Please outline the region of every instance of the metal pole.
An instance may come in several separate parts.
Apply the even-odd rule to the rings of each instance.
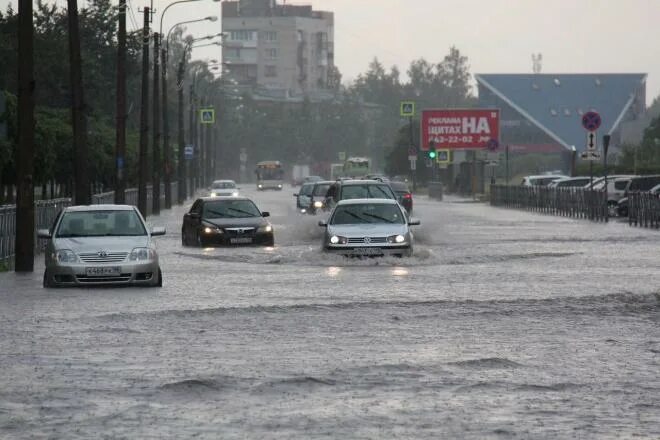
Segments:
[[[116,148],[115,155],[116,177],[114,197],[115,204],[125,204],[125,190],[126,186],[125,175],[126,137],[126,121],[127,117],[126,112],[127,88],[126,83],[126,0],[119,0],[117,65],[117,70],[116,121]]]
[[[509,145],[506,145],[505,150],[505,166],[506,180],[506,184],[508,187],[510,178],[509,175]]]
[[[187,183],[186,162],[184,153],[185,147],[184,120],[184,104],[183,87],[184,61],[182,60],[179,64],[177,79],[178,97],[178,203],[183,204],[187,195]]]
[[[163,144],[162,148],[163,154],[163,172],[165,191],[165,208],[170,209],[172,205],[171,183],[172,167],[172,150],[169,138],[169,126],[168,103],[167,76],[167,54],[164,44],[161,51],[162,87],[162,107],[163,129]],[[182,185],[180,181],[178,185]]]
[[[415,146],[414,139],[414,137],[413,116],[409,116],[409,127],[410,145],[415,151],[417,154],[420,150]],[[413,191],[417,190],[416,166],[415,165],[415,169],[411,170],[411,174],[413,187]]]
[[[193,158],[190,162],[190,174],[191,184],[188,192],[192,195],[197,187],[196,182],[196,178],[197,176],[194,164],[197,162],[199,153],[199,146],[196,142],[196,131],[194,113],[195,112],[194,105],[194,84],[191,84],[189,88],[189,121],[190,143],[193,147]],[[193,83],[194,81],[194,75],[193,77]]]
[[[608,159],[607,161],[608,151],[611,137],[609,134],[603,136],[603,142],[604,164],[603,162],[604,168],[604,180],[605,202],[606,206],[605,213],[606,211],[605,218],[608,222],[609,212],[609,204],[608,181]]]
[[[74,173],[75,183],[74,204],[85,205],[91,203],[90,185],[87,171],[89,166],[87,155],[87,139],[85,109],[83,91],[82,72],[80,48],[80,39],[77,0],[67,0],[68,12],[69,49],[70,61],[70,74],[72,98],[72,111],[74,154]]]
[[[160,92],[159,47],[159,33],[153,33],[154,45],[154,54],[153,93],[152,97],[153,109],[152,113],[153,117],[152,159],[152,214],[157,216],[160,212],[160,178],[161,166],[160,143],[161,139],[160,132],[160,120],[161,116],[160,107]]]
[[[138,192],[138,208],[144,217],[147,215],[147,202],[146,183],[148,171],[147,157],[148,149],[148,140],[149,90],[149,83],[148,79],[149,73],[149,18],[150,8],[144,7],[144,17],[142,49],[142,78],[141,101],[140,129],[139,148]]]
[[[34,133],[35,129],[34,108],[34,72],[33,55],[34,33],[32,0],[19,0],[18,53],[18,148],[16,154],[17,189],[16,212],[15,271],[20,272],[32,272],[34,268],[34,251],[35,245],[34,226],[35,220],[33,175],[34,171]]]

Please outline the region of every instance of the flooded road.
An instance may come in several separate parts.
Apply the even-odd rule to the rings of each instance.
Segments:
[[[164,278],[163,288],[41,289],[42,256],[34,274],[0,273],[0,438],[365,438],[660,438],[660,233],[615,222],[600,224],[499,209],[454,198],[440,203],[417,197],[414,216],[423,222],[416,232],[415,256],[408,259],[391,258],[356,260],[321,253],[318,218],[299,216],[294,211],[293,191],[258,193],[244,187],[263,211],[271,211],[276,243],[274,248],[197,249],[181,247],[180,230],[183,207],[150,219],[153,224],[167,226],[168,235],[158,239]]]

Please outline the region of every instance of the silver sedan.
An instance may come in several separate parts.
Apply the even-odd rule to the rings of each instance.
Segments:
[[[67,206],[58,216],[54,223],[52,230],[38,230],[38,236],[48,240],[45,252],[45,269],[43,281],[44,287],[73,286],[107,284],[130,284],[152,286],[162,286],[162,274],[156,249],[151,237],[165,234],[165,229],[156,227],[148,229],[143,218],[135,207],[124,205]]]
[[[386,255],[411,256],[413,252],[414,237],[409,226],[420,224],[419,220],[409,219],[405,211],[395,200],[385,199],[353,199],[340,201],[333,210],[328,221],[320,221],[319,225],[326,228],[324,236],[323,247],[325,251],[352,256],[377,256]]]

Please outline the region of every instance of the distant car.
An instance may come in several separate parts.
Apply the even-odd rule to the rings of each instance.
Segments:
[[[134,206],[120,205],[92,205],[90,206],[76,206],[64,208],[57,217],[50,230],[38,230],[38,238],[48,239],[45,251],[45,269],[43,279],[43,287],[102,285],[128,285],[161,286],[163,279],[158,256],[152,237],[165,234],[165,229],[157,227],[149,229],[140,213]]]
[[[308,176],[303,179],[303,183],[308,183],[320,181],[325,180],[320,176]]]
[[[629,198],[631,193],[644,192],[651,192],[660,186],[660,175],[648,175],[644,176],[638,176],[631,178],[627,182],[624,192],[624,196],[619,199],[617,203],[617,214],[620,216],[628,216],[629,212]],[[654,194],[658,194],[654,192]]]
[[[589,185],[591,181],[590,177],[586,176],[587,177],[569,177],[557,179],[550,182],[547,186],[550,188],[558,188],[581,187],[585,187],[585,185]]]
[[[296,199],[296,207],[300,213],[313,215],[322,210],[325,206],[325,197],[328,190],[334,182],[330,181],[317,181],[315,182],[303,184],[299,193],[293,194]]]
[[[412,213],[413,207],[413,196],[407,184],[403,182],[390,182],[389,184],[392,189],[395,193],[398,201],[406,210],[409,215],[413,214]]]
[[[325,251],[350,256],[381,256],[385,255],[408,256],[413,255],[414,237],[409,227],[421,224],[418,220],[410,219],[396,200],[388,199],[354,199],[340,201],[333,210],[328,221],[320,221],[318,225],[325,228],[323,247]]]
[[[233,180],[216,180],[212,182],[209,191],[209,197],[228,196],[239,196],[239,189],[236,184]]]
[[[568,176],[562,175],[556,174],[558,175],[533,175],[524,177],[521,183],[522,186],[547,186],[552,182],[556,180],[561,179],[568,178]]]
[[[266,219],[270,214],[259,210],[252,200],[244,197],[205,197],[195,200],[189,212],[184,215],[182,227],[182,246],[242,245],[255,244],[269,246],[274,246],[274,238],[273,227]]]
[[[325,210],[331,210],[340,200],[355,199],[388,199],[397,200],[396,196],[389,184],[376,180],[338,180],[331,185],[327,192],[325,199]]]

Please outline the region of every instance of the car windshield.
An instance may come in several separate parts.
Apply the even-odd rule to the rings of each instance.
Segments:
[[[377,198],[394,199],[395,197],[388,185],[383,185],[365,184],[363,185],[347,185],[342,187],[341,200],[352,199],[360,199]]]
[[[398,206],[394,204],[372,203],[368,204],[353,204],[337,206],[332,217],[330,224],[336,225],[359,224],[404,224],[404,217]]]
[[[236,188],[236,186],[234,182],[214,182],[211,187],[213,189],[232,189]]]
[[[248,218],[261,216],[260,212],[253,202],[249,200],[221,200],[219,201],[213,201],[204,203],[202,218],[207,219],[232,218]]]
[[[145,236],[147,233],[142,221],[134,210],[99,210],[97,211],[72,211],[64,213],[58,227],[56,237],[62,238],[71,237],[125,236]]]
[[[327,193],[328,189],[330,188],[330,184],[320,184],[315,186],[313,192],[313,196],[318,197],[324,197]]]

